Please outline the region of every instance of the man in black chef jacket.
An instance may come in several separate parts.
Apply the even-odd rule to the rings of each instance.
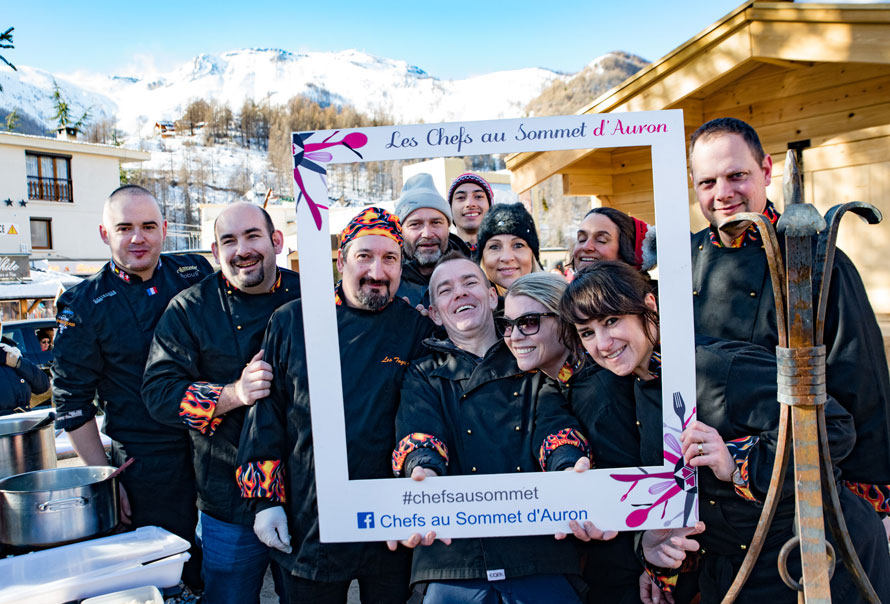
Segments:
[[[780,215],[765,193],[771,179],[772,159],[765,153],[755,130],[745,122],[732,118],[719,118],[706,123],[693,133],[690,144],[690,164],[693,183],[701,210],[711,226],[692,236],[693,295],[696,334],[756,343],[773,351],[778,342],[773,291],[762,241],[754,225],[745,225],[729,233],[716,228],[733,215],[742,212],[762,213],[775,225]],[[828,393],[842,403],[853,416],[856,430],[856,447],[839,465],[846,486],[869,502],[884,516],[890,511],[890,382],[881,333],[860,277],[853,263],[841,250],[837,250],[832,268],[824,336],[827,351],[826,376]]]
[[[187,433],[164,425],[152,419],[141,397],[143,373],[154,330],[169,300],[213,271],[204,257],[189,254],[160,256],[167,229],[156,200],[145,188],[129,184],[114,190],[105,202],[99,234],[111,250],[111,259],[100,271],[63,293],[57,303],[58,330],[53,351],[53,397],[57,411],[56,428],[65,429],[80,459],[87,465],[108,465],[95,418],[98,410],[94,398],[105,413],[104,432],[113,439],[111,464],[118,466],[133,457],[135,462],[121,474],[122,515],[133,527],[157,525],[193,542],[197,518],[195,484]],[[199,549],[191,547],[192,557],[182,575],[190,587],[201,587]]]
[[[208,604],[258,602],[269,560],[268,548],[256,538],[252,528],[254,515],[240,495],[234,475],[238,443],[247,409],[268,394],[272,377],[271,368],[262,358],[261,342],[269,318],[278,307],[300,296],[298,273],[276,267],[276,255],[282,251],[283,237],[263,208],[246,202],[229,205],[215,220],[213,251],[221,270],[174,297],[157,326],[144,377],[143,398],[152,416],[159,422],[176,428],[187,428],[193,445],[203,557],[204,601]]]
[[[257,513],[254,528],[261,541],[274,548],[271,556],[286,570],[284,583],[289,602],[345,603],[350,580],[358,579],[363,603],[404,603],[409,597],[410,551],[389,552],[383,543],[320,543],[307,374],[304,332],[301,299],[284,305],[273,314],[262,347],[274,376],[269,397],[256,403],[248,412],[239,448],[237,476],[243,496],[253,500]],[[368,208],[351,221],[342,233],[337,263],[343,279],[334,292],[338,331],[340,356],[349,476],[350,480],[391,477],[390,456],[395,437],[394,426],[402,376],[407,366],[423,353],[422,340],[432,332],[432,324],[401,298],[394,298],[401,276],[402,236],[398,218],[383,209]]]

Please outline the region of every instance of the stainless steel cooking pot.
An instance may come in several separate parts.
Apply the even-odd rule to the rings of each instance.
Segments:
[[[14,416],[0,417],[0,478],[42,469],[55,468],[57,463],[53,425],[51,423],[35,430],[28,431],[43,419],[39,418],[18,418]]]
[[[56,546],[109,532],[117,526],[119,520],[118,477],[109,478],[116,468],[104,466],[69,467],[29,472],[0,480],[0,544],[24,548]]]

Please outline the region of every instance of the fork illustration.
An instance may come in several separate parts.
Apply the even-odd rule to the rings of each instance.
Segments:
[[[681,426],[685,426],[685,416],[686,410],[685,403],[680,392],[673,392],[673,407],[675,412],[679,418]]]

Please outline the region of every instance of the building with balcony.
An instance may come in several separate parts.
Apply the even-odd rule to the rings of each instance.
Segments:
[[[120,163],[150,160],[150,153],[118,147],[71,140],[70,135],[63,139],[2,132],[0,136],[0,223],[7,225],[0,234],[0,255],[30,255],[30,260],[46,260],[51,270],[85,276],[98,269],[108,259],[108,249],[97,234],[103,203],[109,192],[120,185]]]
[[[123,148],[76,141],[76,132],[65,131],[55,138],[0,132],[0,315],[6,320],[54,316],[54,299],[59,290],[71,284],[70,275],[86,276],[98,270],[109,258],[108,248],[101,240],[98,232],[104,201],[108,194],[120,185],[120,163],[150,160],[150,153]]]

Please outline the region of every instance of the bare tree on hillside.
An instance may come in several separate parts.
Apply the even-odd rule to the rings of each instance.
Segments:
[[[8,113],[5,119],[5,128],[7,132],[12,132],[18,128],[20,124],[20,117],[17,110],[18,109],[14,109]],[[0,90],[2,90],[1,86]]]
[[[109,144],[119,146],[123,143],[121,132],[116,127],[116,119],[113,117],[109,118],[105,118],[91,122],[87,126],[85,130],[85,135],[89,143],[94,143]]]
[[[210,104],[206,101],[202,99],[196,99],[189,103],[182,117],[176,123],[177,130],[181,130],[188,129],[190,135],[194,135],[194,130],[197,125],[203,123],[210,122],[211,112]]]
[[[217,142],[225,140],[229,138],[229,131],[233,122],[233,113],[227,104],[223,103],[221,104],[214,101],[211,104],[210,118],[206,126],[209,130],[210,135]]]

